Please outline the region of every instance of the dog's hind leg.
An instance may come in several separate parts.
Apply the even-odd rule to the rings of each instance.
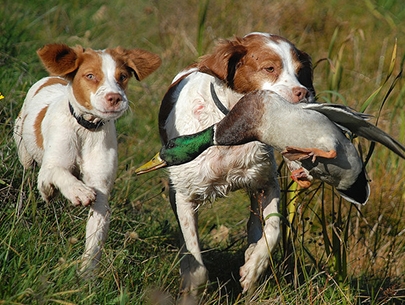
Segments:
[[[259,278],[267,268],[269,264],[269,258],[279,240],[280,230],[280,220],[278,214],[278,208],[280,195],[279,186],[275,177],[269,184],[266,189],[257,191],[251,195],[251,215],[248,228],[248,236],[249,246],[245,253],[245,263],[240,270],[240,282],[244,293],[256,287]]]
[[[22,132],[23,130],[23,125],[24,121],[22,117],[22,113],[20,113],[16,119],[15,122],[13,135],[17,148],[18,156],[21,163],[25,169],[29,168],[33,165],[34,161],[33,157],[32,156],[28,151],[23,140]]]

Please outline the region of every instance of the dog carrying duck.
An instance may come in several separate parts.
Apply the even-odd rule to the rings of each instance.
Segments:
[[[198,133],[179,137],[169,140],[151,160],[136,170],[138,175],[164,167],[184,164],[194,159],[208,148],[215,145],[226,146],[240,145],[253,141],[259,141],[271,146],[282,154],[292,174],[292,178],[302,187],[309,187],[313,179],[318,179],[335,187],[343,198],[353,203],[363,204],[367,202],[370,193],[369,184],[362,160],[354,145],[345,134],[347,130],[356,135],[384,145],[405,160],[405,147],[379,128],[367,121],[368,115],[356,112],[347,107],[335,104],[307,103],[300,103],[292,104],[273,91],[265,90],[258,90],[245,95],[220,122]]]

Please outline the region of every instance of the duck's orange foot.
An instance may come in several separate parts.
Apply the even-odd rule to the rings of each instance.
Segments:
[[[291,161],[298,161],[306,159],[312,157],[312,162],[315,162],[316,158],[319,157],[330,159],[336,158],[336,152],[335,150],[325,151],[320,149],[314,148],[308,148],[290,147],[286,147],[284,151],[281,152],[284,157]]]
[[[312,177],[308,176],[306,171],[302,168],[301,168],[291,171],[291,176],[292,180],[296,182],[301,188],[308,188],[311,186],[312,182]]]

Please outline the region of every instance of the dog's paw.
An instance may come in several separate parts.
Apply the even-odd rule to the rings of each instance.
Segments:
[[[71,201],[74,206],[80,206],[78,205],[88,206],[92,204],[96,199],[96,193],[94,189],[85,185],[86,184],[80,183],[75,184],[77,185],[72,186],[66,191],[62,191],[63,195],[70,201]]]
[[[197,263],[192,270],[192,273],[189,269],[187,272],[182,273],[182,279],[181,283],[180,294],[184,296],[191,295],[195,296],[200,295],[205,291],[207,284],[209,280],[208,274],[208,270],[204,266]]]
[[[39,183],[38,186],[41,196],[45,202],[49,203],[56,195],[58,193],[56,189],[53,185],[45,183]]]
[[[240,269],[240,283],[242,287],[244,293],[250,291],[256,287],[258,282],[259,278],[262,274],[267,268],[269,263],[269,259],[267,253],[268,252],[262,253],[258,249],[256,244],[251,244],[245,253],[245,263]]]
[[[256,247],[256,243],[253,243],[249,245],[249,246],[246,250],[244,255],[245,261],[246,263],[250,258],[250,257],[254,251],[255,247]]]

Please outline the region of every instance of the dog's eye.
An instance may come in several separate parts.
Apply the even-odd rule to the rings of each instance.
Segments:
[[[123,82],[129,77],[125,74],[121,74],[119,77],[119,81],[122,82]]]
[[[90,73],[86,75],[86,78],[90,80],[95,80],[95,75]]]
[[[272,67],[269,67],[265,68],[266,71],[270,73],[273,73],[275,70],[275,68],[271,66]]]

